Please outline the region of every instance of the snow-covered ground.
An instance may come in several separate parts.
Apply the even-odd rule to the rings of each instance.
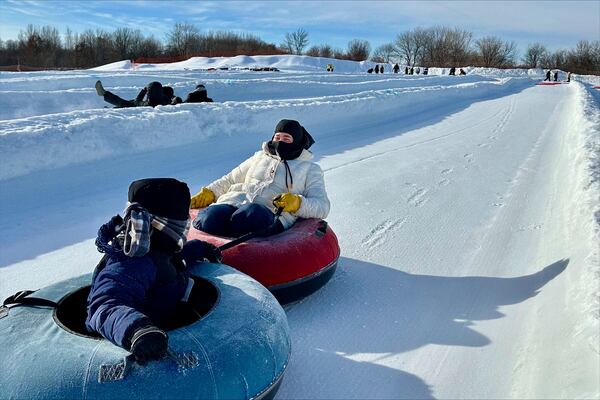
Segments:
[[[577,77],[576,82],[554,86],[535,86],[541,75],[535,71],[470,70],[468,76],[367,75],[362,64],[336,66],[336,73],[324,73],[321,59],[270,56],[255,66],[276,66],[282,72],[202,71],[206,59],[183,65],[129,67],[126,62],[95,70],[54,73],[0,73],[0,299],[18,290],[36,288],[92,270],[99,257],[92,242],[99,225],[124,207],[128,182],[145,176],[171,176],[188,182],[194,192],[252,154],[281,117],[299,119],[315,138],[314,153],[324,172],[333,208],[328,219],[339,239],[343,254],[336,275],[324,289],[287,309],[293,340],[293,357],[278,398],[598,398],[600,394],[600,233],[600,91],[591,88],[595,78]],[[180,97],[202,81],[216,103],[130,109],[106,109],[92,86],[97,79],[124,98],[133,98],[148,81],[157,80],[174,87]],[[230,68],[251,66],[257,61],[247,58],[220,60]]]

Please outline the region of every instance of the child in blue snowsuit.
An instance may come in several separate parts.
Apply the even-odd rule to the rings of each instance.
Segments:
[[[116,345],[130,351],[140,364],[165,357],[168,347],[168,337],[164,329],[174,322],[170,321],[180,303],[187,301],[194,283],[186,271],[186,265],[205,259],[215,262],[219,259],[219,251],[213,245],[197,240],[186,243],[186,237],[190,224],[189,217],[190,193],[186,184],[170,178],[155,178],[135,181],[129,187],[128,206],[123,219],[117,215],[99,229],[96,245],[105,255],[95,271],[87,304],[88,314],[85,325],[90,331],[98,333]]]

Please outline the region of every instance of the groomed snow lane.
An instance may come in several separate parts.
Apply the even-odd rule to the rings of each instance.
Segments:
[[[584,287],[589,275],[584,269],[591,244],[572,194],[577,193],[581,167],[573,163],[579,139],[576,87],[535,87],[503,98],[477,103],[441,122],[321,160],[334,208],[329,221],[339,236],[344,256],[334,280],[318,294],[288,310],[293,341],[294,355],[280,398],[510,398],[568,398],[592,396],[598,389],[598,354],[588,351],[592,337],[575,336],[576,321],[587,318],[579,305],[569,301],[569,296]]]

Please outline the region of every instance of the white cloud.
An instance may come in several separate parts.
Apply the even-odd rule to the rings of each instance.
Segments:
[[[177,22],[187,21],[197,24],[201,30],[222,29],[260,33],[265,40],[279,42],[285,33],[300,27],[306,28],[313,39],[343,47],[352,37],[370,40],[373,46],[393,40],[397,33],[419,26],[443,25],[462,28],[474,32],[475,36],[494,35],[523,44],[539,40],[549,46],[572,46],[580,39],[594,40],[600,38],[600,2],[594,1],[334,1],[327,2],[273,1],[150,1],[146,0],[118,1],[25,1],[7,0],[0,4],[0,33],[6,37],[10,28],[22,21],[22,29],[29,23],[41,25],[50,24],[60,27],[69,25],[74,29],[101,27],[110,31],[123,25],[162,37]]]

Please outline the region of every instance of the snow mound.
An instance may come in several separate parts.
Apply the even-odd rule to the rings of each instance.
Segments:
[[[149,70],[163,71],[174,70],[197,70],[220,69],[230,69],[234,70],[258,68],[276,68],[282,71],[325,71],[327,64],[334,64],[336,72],[353,73],[364,72],[374,64],[368,61],[358,62],[347,60],[341,60],[329,58],[291,55],[248,56],[244,55],[239,55],[234,57],[193,57],[187,60],[183,61],[165,64],[136,64],[135,68],[140,71]],[[95,69],[101,71],[120,71],[132,68],[131,63],[119,62],[100,67],[98,67],[103,69]]]
[[[90,69],[92,71],[103,71],[101,72],[110,71],[118,71],[129,70],[133,68],[132,62],[129,60],[121,60],[123,61],[119,61]]]
[[[348,60],[342,60],[330,58],[293,55],[275,55],[253,56],[240,55],[233,57],[193,57],[184,61],[162,64],[133,64],[127,60],[113,63],[92,69],[94,71],[125,71],[134,68],[140,71],[153,71],[198,70],[221,69],[234,70],[258,68],[276,68],[282,71],[325,71],[328,64],[333,64],[335,73],[362,73],[378,64],[384,66],[387,74],[392,72],[393,63],[376,63],[369,60],[360,62]],[[502,69],[464,66],[463,69],[469,74],[500,77],[542,77],[545,72],[541,69]],[[450,68],[442,68],[430,67],[428,75],[448,75]],[[406,65],[400,64],[402,74]],[[418,66],[421,70],[424,66]]]

